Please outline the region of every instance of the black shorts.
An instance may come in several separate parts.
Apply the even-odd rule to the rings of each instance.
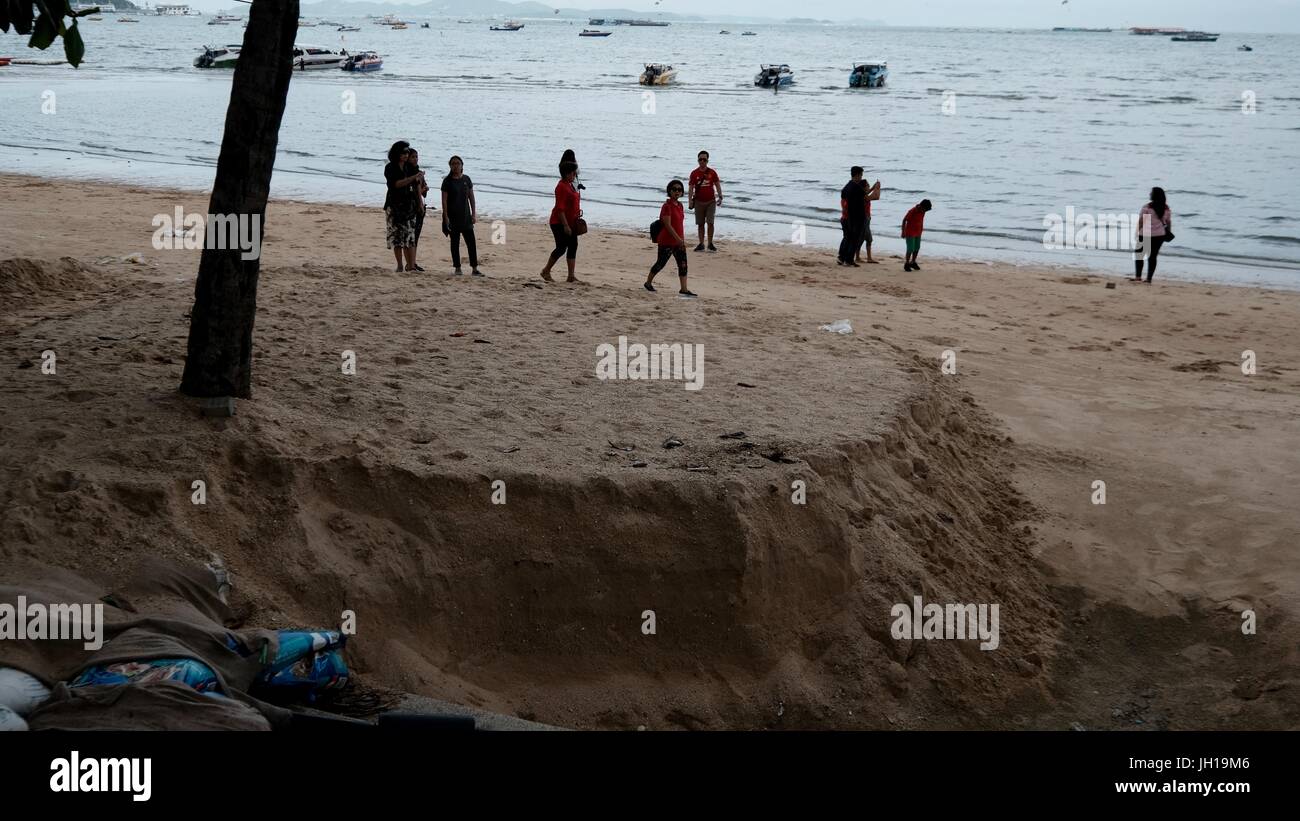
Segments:
[[[566,231],[563,224],[550,224],[555,241],[556,248],[551,255],[552,259],[558,259],[562,254],[569,259],[576,259],[578,244],[578,234]]]

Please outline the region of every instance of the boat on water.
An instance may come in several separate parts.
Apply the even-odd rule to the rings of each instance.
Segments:
[[[456,21],[459,24],[472,24],[474,21],[466,19],[460,19]]]
[[[671,65],[657,63],[645,64],[645,69],[639,77],[639,85],[667,85],[674,82],[677,74],[676,69]]]
[[[746,31],[742,32],[741,36],[756,36],[756,32],[750,31]]]
[[[601,26],[606,25],[606,18],[590,18],[588,25],[595,26]]]
[[[309,21],[305,19],[300,17],[297,24],[299,28],[308,27],[313,27],[318,26],[316,22]]]
[[[793,72],[787,64],[763,64],[754,78],[754,86],[761,87],[786,86],[793,83]]]
[[[348,54],[339,66],[343,71],[358,72],[381,71],[383,64],[382,58],[375,51],[362,51],[352,54]]]
[[[354,26],[342,25],[337,28],[337,31],[342,32],[358,32],[362,29],[358,26]]]
[[[606,37],[611,36],[612,32],[596,30],[594,29],[583,29],[579,34],[580,37]]]
[[[1250,52],[1254,50],[1250,45],[1243,44],[1238,47],[1237,51]]]
[[[236,65],[242,46],[237,44],[216,47],[205,46],[202,54],[194,60],[193,65],[198,68],[218,68],[233,69]]]
[[[1171,41],[1176,42],[1216,42],[1220,36],[1218,33],[1214,33],[1195,31],[1177,35],[1171,37]]]
[[[303,45],[295,44],[292,51],[293,70],[300,71],[335,69],[341,67],[346,55],[320,46]]]
[[[430,28],[430,24],[431,23],[425,22],[420,24],[422,29],[426,29]]]
[[[884,86],[888,75],[887,63],[883,61],[871,61],[867,62],[855,62],[849,76],[849,86],[853,88],[878,88]]]
[[[393,30],[406,30],[409,26],[403,22],[399,22],[391,25],[390,28]]]
[[[1078,33],[1109,33],[1114,30],[1110,28],[1067,27],[1059,26],[1051,30],[1055,32]]]
[[[500,25],[494,25],[490,26],[490,31],[519,31],[526,25],[512,20]]]
[[[722,30],[718,33],[722,35],[727,35],[731,34],[731,32],[727,30]]]
[[[207,25],[211,26],[214,25],[229,25],[228,21],[223,20],[215,18],[213,18],[207,21]]]
[[[1132,27],[1130,30],[1131,34],[1143,36],[1170,35],[1183,34],[1186,30],[1182,27]]]
[[[234,23],[243,22],[242,18],[238,16],[221,13],[217,13],[211,20],[226,23]]]
[[[127,16],[122,16],[117,19],[117,22],[122,23],[138,23],[139,19]]]

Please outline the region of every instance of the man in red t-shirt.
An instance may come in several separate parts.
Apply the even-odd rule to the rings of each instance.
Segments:
[[[695,211],[696,221],[698,228],[699,243],[694,250],[698,252],[705,250],[705,228],[707,224],[707,250],[715,253],[718,249],[713,245],[715,208],[722,202],[722,194],[719,176],[709,165],[709,152],[701,150],[698,155],[698,167],[691,172],[689,179],[690,190],[688,201],[688,207]]]
[[[658,256],[643,286],[647,291],[654,292],[653,279],[665,266],[670,257],[675,258],[678,266],[680,286],[679,296],[686,298],[696,298],[695,294],[689,290],[687,279],[688,262],[684,234],[684,211],[679,199],[684,193],[682,181],[675,179],[669,182],[666,188],[667,198],[661,208],[658,233],[655,239],[658,246]]]

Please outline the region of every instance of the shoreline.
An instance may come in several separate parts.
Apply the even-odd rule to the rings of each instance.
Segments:
[[[1124,269],[1067,263],[1046,264],[1024,259],[997,259],[998,249],[981,249],[977,246],[964,246],[976,250],[986,250],[984,254],[957,255],[927,253],[927,249],[938,247],[948,249],[963,247],[928,238],[922,245],[923,259],[947,265],[1007,266],[1029,273],[1042,271],[1060,276],[1093,276],[1119,280],[1132,279],[1126,272],[1131,263],[1125,259]],[[84,182],[92,185],[154,193],[160,196],[171,194],[184,199],[210,196],[210,188],[126,182],[106,176],[84,178]],[[1274,282],[1263,284],[1190,275],[1164,278],[1164,284],[1181,283],[1192,286],[1225,286],[1291,293],[1300,292],[1300,276],[1293,286]],[[268,202],[290,205],[331,206],[376,212],[382,222],[382,207],[338,201],[327,197],[278,197],[273,195]],[[833,265],[840,232],[819,226],[817,233],[830,236],[822,243],[810,242],[803,247],[823,256]],[[788,243],[748,238],[729,239],[720,229],[719,240],[730,246],[796,250],[800,247]],[[593,224],[593,233],[615,235],[633,239],[642,237],[643,233],[632,227],[617,225],[606,229]],[[540,211],[502,218],[515,223],[544,224],[549,208]],[[902,241],[898,240],[898,248],[877,248],[877,257],[882,260],[902,259]],[[31,181],[38,178],[24,173],[0,170],[0,180],[6,179]],[[686,228],[692,238],[695,230],[692,212],[686,212]],[[484,212],[483,224],[487,225],[500,216]],[[1167,256],[1161,256],[1162,272],[1168,269]],[[60,184],[73,184],[72,178],[59,177]],[[430,192],[431,213],[435,213],[433,205],[435,192]],[[871,267],[864,264],[861,270],[870,272]],[[382,183],[376,183],[376,187],[382,194]],[[1281,273],[1283,269],[1265,269]]]

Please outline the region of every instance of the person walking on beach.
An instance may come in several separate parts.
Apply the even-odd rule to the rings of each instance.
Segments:
[[[690,193],[688,199],[688,207],[694,211],[698,230],[699,243],[695,248],[696,253],[706,249],[706,225],[707,227],[707,248],[709,252],[717,252],[714,242],[714,224],[717,206],[722,202],[722,193],[720,179],[716,171],[709,167],[709,151],[701,150],[697,157],[698,166],[689,176]]]
[[[877,179],[871,187],[864,187],[865,193],[865,218],[863,226],[862,241],[856,250],[855,261],[860,264],[864,262],[861,256],[861,250],[864,244],[867,256],[865,262],[869,264],[880,264],[872,256],[872,250],[873,238],[871,230],[871,221],[872,201],[880,199],[881,182]]]
[[[861,245],[865,229],[866,199],[867,193],[862,180],[864,168],[855,165],[851,169],[851,179],[842,189],[840,193],[842,238],[837,257],[837,264],[844,266],[859,267],[854,258],[857,248]]]
[[[386,217],[386,246],[393,250],[398,272],[415,270],[416,216],[417,212],[415,186],[425,180],[422,172],[411,173],[406,166],[410,153],[407,141],[398,141],[390,147],[384,173],[387,188],[384,206]]]
[[[449,161],[450,172],[443,180],[441,186],[443,225],[444,234],[449,236],[454,275],[462,275],[460,249],[461,238],[464,238],[473,276],[485,276],[479,269],[474,228],[476,221],[476,205],[472,181],[463,171],[463,162],[461,157],[453,155]]]
[[[413,247],[413,259],[418,259],[418,244],[422,233],[422,229],[426,214],[426,203],[425,199],[429,191],[427,183],[422,176],[418,184],[414,185],[416,197],[416,208],[415,243]],[[414,147],[410,147],[406,168],[408,174],[422,173],[419,167],[419,159],[418,152]],[[419,265],[417,260],[414,264],[414,270],[421,272],[425,270]]]
[[[679,200],[684,193],[684,186],[680,180],[672,179],[666,187],[667,199],[661,207],[660,217],[657,223],[659,227],[656,239],[658,250],[657,260],[653,265],[643,286],[647,291],[654,292],[653,279],[665,266],[670,257],[676,260],[680,285],[679,296],[686,298],[696,298],[697,295],[689,290],[687,278],[688,264],[684,234],[684,210]]]
[[[580,283],[575,274],[575,270],[579,231],[584,224],[581,220],[581,196],[576,184],[578,165],[572,161],[562,161],[559,167],[561,178],[555,187],[555,203],[550,218],[550,227],[555,240],[555,247],[541,273],[541,279],[552,283],[551,270],[561,256],[566,257],[568,276],[566,283]]]
[[[906,246],[906,251],[904,271],[918,271],[920,267],[916,260],[918,255],[924,226],[924,215],[932,209],[932,204],[930,200],[925,199],[908,211],[902,222],[902,236],[905,240]]]
[[[1143,265],[1144,257],[1147,263],[1147,272],[1146,283],[1150,284],[1155,273],[1158,254],[1163,244],[1173,239],[1172,226],[1172,214],[1167,204],[1165,191],[1159,187],[1152,187],[1150,194],[1150,201],[1141,209],[1137,231],[1137,252],[1135,256],[1135,282],[1142,282]]]

